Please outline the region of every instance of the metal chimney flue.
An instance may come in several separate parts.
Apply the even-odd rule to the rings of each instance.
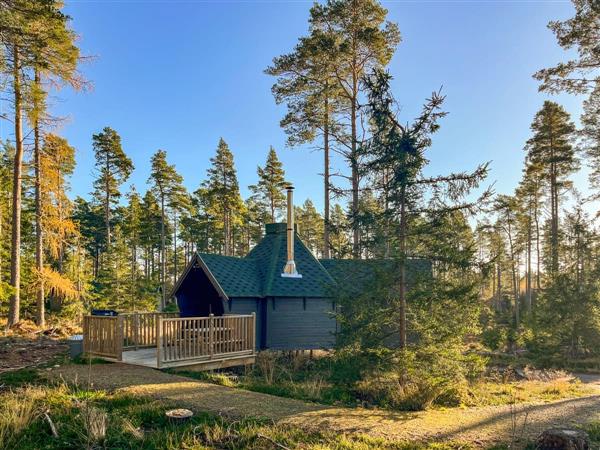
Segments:
[[[294,253],[295,225],[294,221],[293,186],[290,185],[286,187],[287,193],[287,262],[283,269],[281,276],[289,278],[301,278],[302,276],[297,271],[294,259]]]

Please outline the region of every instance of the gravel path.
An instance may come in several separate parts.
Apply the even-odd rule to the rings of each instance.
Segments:
[[[205,383],[147,368],[120,364],[91,365],[91,378],[94,388],[116,390],[145,395],[164,400],[195,410],[205,410],[233,417],[249,416],[264,417],[280,422],[293,424],[303,427],[326,429],[342,432],[362,433],[398,440],[422,440],[468,442],[483,445],[499,442],[509,442],[516,436],[522,440],[535,438],[541,431],[550,427],[579,425],[594,420],[600,420],[600,395],[596,395],[547,403],[526,404],[522,405],[433,410],[415,413],[400,413],[378,410],[331,407]],[[88,382],[88,366],[72,365],[53,369],[49,372],[52,378],[60,378],[86,386]],[[596,379],[590,381],[595,384]]]

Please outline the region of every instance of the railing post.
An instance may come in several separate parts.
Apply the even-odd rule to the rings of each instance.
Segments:
[[[133,317],[134,332],[135,346],[135,350],[137,351],[139,347],[139,314],[135,311]]]
[[[123,315],[118,315],[116,322],[116,346],[115,351],[116,349],[117,357],[118,361],[122,361],[123,346],[124,334],[123,325],[124,327]]]
[[[256,313],[252,311],[252,319],[251,323],[252,323],[250,340],[251,338],[251,349],[253,354],[255,353],[256,349],[256,342],[255,344],[256,336]]]
[[[214,315],[210,313],[209,318],[209,358],[212,359],[214,351]]]
[[[155,333],[157,349],[157,368],[161,368],[163,360],[163,349],[162,328],[163,320],[161,316],[156,316],[156,333]]]

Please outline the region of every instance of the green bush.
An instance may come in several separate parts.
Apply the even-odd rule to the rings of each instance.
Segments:
[[[488,328],[482,332],[481,337],[482,343],[488,348],[493,351],[503,350],[506,349],[508,340],[508,334],[506,329],[498,326]]]

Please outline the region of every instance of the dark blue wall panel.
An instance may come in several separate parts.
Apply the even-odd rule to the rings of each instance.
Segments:
[[[266,347],[279,350],[324,349],[333,348],[335,341],[336,322],[331,299],[317,298],[277,298],[273,299],[269,298],[267,304],[267,328],[266,332],[267,338]]]
[[[232,298],[226,305],[225,310],[225,314],[234,314],[245,315],[255,313],[256,315],[256,343],[257,349],[262,349],[261,334],[261,328],[262,324],[261,315],[259,312],[260,304],[260,299],[239,298]],[[231,304],[231,310],[228,309]]]

